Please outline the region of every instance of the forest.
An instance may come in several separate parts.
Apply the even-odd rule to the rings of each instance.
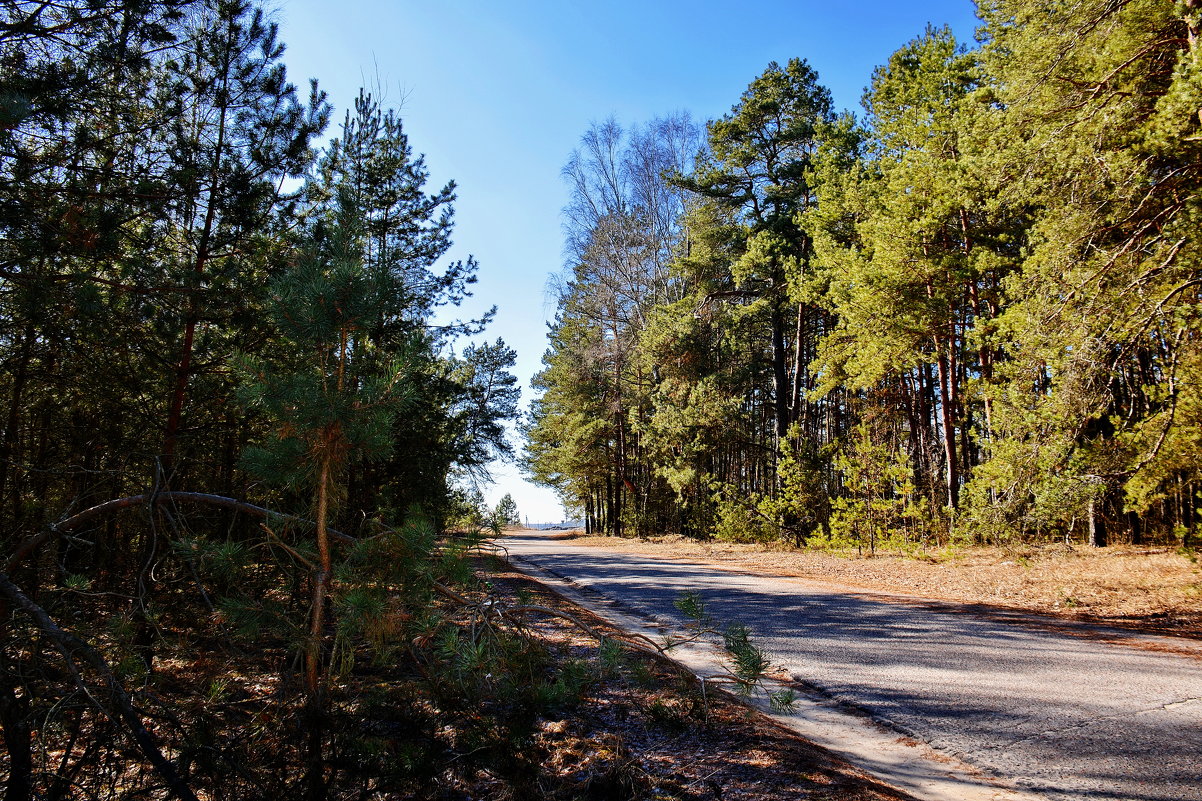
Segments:
[[[397,115],[364,90],[339,124],[316,81],[300,90],[287,79],[276,22],[250,0],[17,0],[0,6],[0,536],[0,726],[6,748],[0,769],[6,799],[364,797],[380,785],[407,795],[455,755],[431,733],[430,696],[443,694],[442,711],[476,705],[489,683],[462,665],[488,662],[507,623],[492,621],[497,638],[457,637],[464,610],[482,589],[467,558],[480,547],[480,510],[470,489],[492,460],[511,451],[503,427],[517,412],[514,352],[502,341],[482,338],[490,318],[456,320],[454,311],[476,282],[476,261],[449,261],[456,186],[432,187]],[[383,664],[402,666],[388,691],[370,677]],[[511,636],[505,658],[518,659],[530,649]],[[346,726],[376,715],[380,732]]]
[[[315,79],[300,88],[288,78],[277,22],[258,0],[4,0],[0,12],[0,769],[4,799],[579,798],[581,785],[554,776],[537,729],[544,711],[569,709],[602,674],[650,682],[651,668],[623,664],[617,651],[659,648],[595,637],[596,661],[558,660],[532,622],[558,618],[589,634],[589,626],[489,573],[500,523],[521,520],[511,496],[488,521],[478,488],[494,461],[515,456],[505,427],[520,414],[514,350],[488,333],[491,314],[461,320],[480,265],[451,257],[456,185],[433,186],[398,112],[365,88],[349,110],[335,110]],[[612,119],[589,128],[565,167],[568,268],[557,281],[557,311],[518,458],[596,533],[634,536],[655,533],[861,550],[967,542],[1196,543],[1202,440],[1198,181],[1202,180],[1202,4],[1195,0],[981,0],[979,40],[971,47],[935,26],[902,47],[872,75],[861,116],[839,111],[805,60],[769,64],[724,117],[701,126],[682,112],[628,127]],[[684,727],[703,707],[687,694],[639,711]],[[769,663],[742,632],[731,649],[747,687]]]
[[[802,58],[768,65],[724,116],[700,126],[681,113],[626,127],[613,119],[589,127],[563,171],[572,196],[565,214],[568,266],[557,285],[558,309],[526,429],[525,469],[584,515],[591,532],[629,536],[665,533],[867,551],[967,543],[1173,543],[1189,549],[1196,542],[1202,457],[1199,189],[1202,172],[1202,56],[1198,2],[1109,0],[1057,5],[1033,0],[982,0],[976,43],[957,42],[949,29],[933,27],[900,47],[871,76],[860,116],[837,111],[814,69]]]

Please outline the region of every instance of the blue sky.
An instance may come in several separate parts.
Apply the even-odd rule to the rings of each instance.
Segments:
[[[976,23],[971,0],[817,2],[813,0],[721,2],[666,0],[555,1],[551,0],[275,0],[291,80],[301,86],[315,76],[336,107],[336,123],[364,84],[401,111],[415,152],[425,153],[433,187],[453,178],[459,184],[454,259],[472,254],[480,261],[480,282],[464,313],[470,317],[495,304],[499,310],[487,338],[503,337],[517,352],[524,407],[530,398],[529,379],[541,366],[547,321],[554,316],[554,302],[547,291],[548,277],[563,268],[560,211],[568,197],[559,172],[587,126],[611,115],[627,125],[684,109],[701,121],[724,115],[768,63],[802,56],[816,69],[839,107],[860,112],[859,99],[875,67],[929,24],[950,24],[960,40],[971,42]],[[564,515],[552,493],[524,482],[515,467],[499,466],[486,495],[492,503],[508,491],[531,522],[556,521]]]

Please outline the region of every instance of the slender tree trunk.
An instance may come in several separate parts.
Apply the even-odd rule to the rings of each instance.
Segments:
[[[951,393],[951,379],[947,357],[938,338],[936,338],[936,347],[938,352],[937,365],[939,384],[939,401],[942,430],[942,440],[945,454],[946,468],[945,474],[947,490],[946,502],[948,507],[955,508],[958,504],[958,490],[959,480],[957,450],[955,436],[954,403]]]
[[[1190,536],[1196,527],[1197,508],[1195,491],[1192,481],[1186,481],[1183,490],[1185,498],[1186,510],[1184,530],[1182,536],[1182,547],[1187,547]]]
[[[624,407],[622,395],[622,358],[615,359],[615,389],[616,409],[614,423],[615,433],[613,517],[614,533],[618,536],[623,536],[623,510],[627,472],[626,411]]]
[[[179,430],[192,368],[195,334],[200,318],[200,291],[210,253],[210,241],[216,221],[216,213],[221,191],[220,177],[223,166],[223,152],[227,130],[229,107],[223,102],[219,115],[210,172],[205,215],[193,262],[194,286],[190,287],[183,342],[175,373],[175,382],[165,429],[162,453],[162,470],[169,482],[173,470]],[[221,75],[222,89],[219,97],[228,97],[232,56],[227,49]]]
[[[919,387],[918,375],[913,370],[902,374],[900,386],[908,423],[910,429],[909,454],[919,490],[921,490],[925,467],[922,460],[922,455],[925,448],[924,439],[925,428],[921,412],[921,391]]]
[[[1096,548],[1099,544],[1099,536],[1096,506],[1096,499],[1091,495],[1088,506],[1088,546]]]
[[[798,304],[794,340],[794,359],[790,387],[790,403],[793,420],[802,420],[807,417],[803,413],[803,381],[807,363],[806,359],[804,334],[806,317],[804,304]],[[806,434],[813,436],[806,425]]]
[[[328,505],[331,476],[331,455],[328,450],[331,443],[326,441],[327,450],[322,453],[317,486],[316,537],[318,552],[318,569],[314,577],[310,615],[309,641],[306,648],[305,665],[306,708],[305,721],[308,744],[307,766],[305,784],[307,801],[320,801],[326,797],[323,751],[325,702],[322,663],[322,643],[326,619],[325,610],[332,568],[328,527],[329,510]]]
[[[778,444],[786,438],[790,420],[790,402],[792,394],[788,380],[787,359],[783,315],[779,301],[774,301],[771,314],[772,362],[774,393],[775,440]]]
[[[325,603],[331,571],[331,559],[328,526],[328,499],[331,464],[330,454],[322,454],[317,487],[317,505],[315,523],[318,554],[318,569],[314,579],[310,619],[310,639],[306,652],[306,691],[312,696],[316,696],[320,688],[321,640],[325,622]]]
[[[1132,545],[1139,545],[1143,544],[1142,529],[1142,521],[1139,513],[1133,511],[1127,512],[1126,517]],[[1188,545],[1188,537],[1183,537],[1182,546],[1185,547]]]
[[[176,365],[174,386],[165,429],[161,463],[163,475],[170,476],[173,472],[177,442],[183,407],[186,399],[188,382],[191,374],[195,332],[197,321],[194,311],[189,311],[179,358]]]
[[[961,477],[968,477],[976,463],[974,459],[973,440],[971,436],[971,432],[974,421],[971,411],[965,407],[960,428]]]
[[[603,516],[603,528],[607,536],[614,535],[614,530],[613,512],[614,506],[614,483],[611,475],[607,474],[605,481],[605,494]]]
[[[23,330],[21,343],[17,359],[12,371],[13,381],[7,418],[0,447],[0,503],[3,502],[9,475],[18,469],[19,453],[18,449],[21,414],[24,392],[28,377],[35,331],[33,324],[30,320]],[[14,519],[16,506],[19,502],[19,496],[14,493]],[[14,479],[13,484],[18,484]]]
[[[993,378],[993,358],[991,350],[987,342],[982,341],[977,354],[980,376],[986,390],[983,394],[983,409],[985,420],[985,443],[991,442],[993,429],[993,415],[992,400],[988,390]],[[975,319],[978,325],[982,319],[984,310],[981,302],[979,289],[975,281],[969,284],[969,292],[970,304]]]
[[[32,736],[28,722],[26,704],[17,697],[13,686],[6,680],[0,688],[0,725],[8,757],[8,777],[4,797],[5,801],[27,801],[31,798],[33,765],[32,748]]]

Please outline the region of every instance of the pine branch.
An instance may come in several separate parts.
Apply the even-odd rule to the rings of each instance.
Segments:
[[[573,624],[586,633],[599,640],[613,639],[602,634],[575,616],[568,613],[555,610],[548,607],[537,605],[524,605],[511,608],[505,611],[508,615],[512,615],[530,612],[538,613],[565,620]],[[623,632],[623,634],[638,641],[632,642],[628,640],[627,644],[634,648],[661,656],[667,653],[665,649],[649,637],[637,633]]]

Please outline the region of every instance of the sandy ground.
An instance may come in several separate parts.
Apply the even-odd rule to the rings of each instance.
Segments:
[[[967,603],[978,603],[1128,627],[1150,632],[1202,638],[1202,559],[1170,548],[1027,546],[1011,548],[966,547],[908,555],[880,553],[873,557],[718,542],[707,543],[678,537],[635,539],[584,536],[580,531],[548,535],[590,545],[659,556],[696,560],[747,571],[827,581],[885,592]]]

